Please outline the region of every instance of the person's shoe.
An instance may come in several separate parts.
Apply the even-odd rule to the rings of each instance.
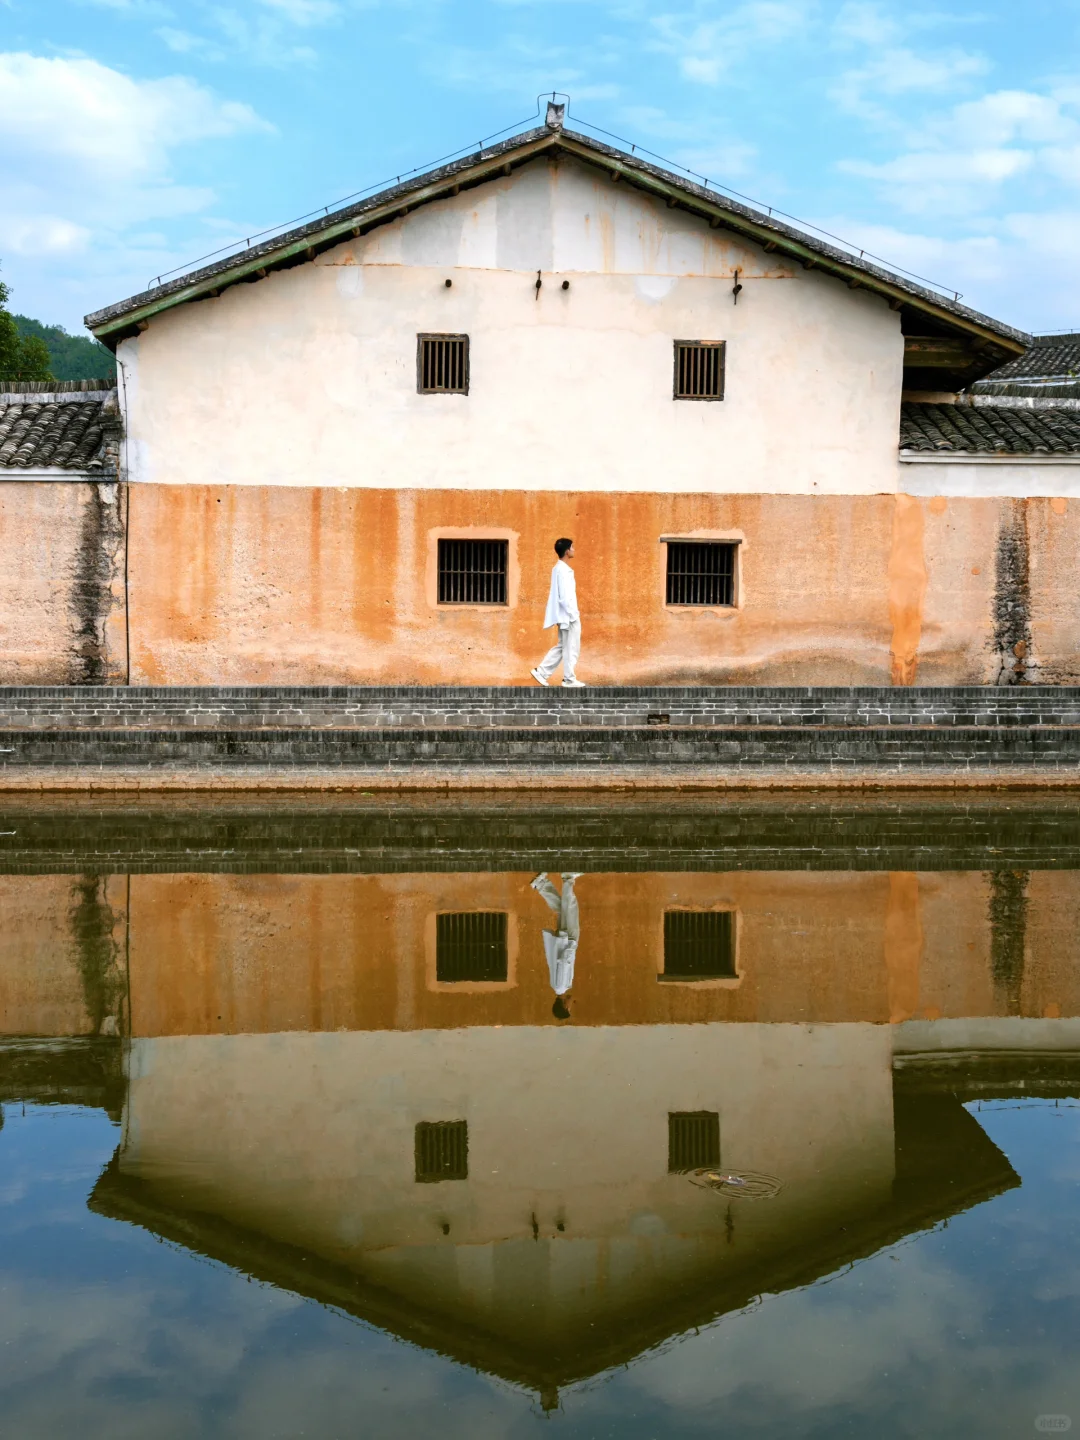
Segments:
[[[562,681],[562,688],[586,688],[585,683],[575,678],[576,679]]]
[[[531,676],[536,680],[538,684],[546,688],[549,686],[549,681],[542,676],[536,668],[535,668],[530,671]]]
[[[547,878],[545,874],[541,873],[534,878],[530,883],[530,888],[537,889],[540,884]]]
[[[584,872],[562,872],[562,879],[565,881],[575,881],[581,877]]]

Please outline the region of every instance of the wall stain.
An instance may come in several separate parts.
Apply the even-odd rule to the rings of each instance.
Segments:
[[[1017,1016],[1022,1013],[1021,1004],[1025,962],[1029,870],[995,872],[991,873],[988,913],[991,936],[991,969],[995,992],[1004,1002],[1006,1015]]]
[[[107,898],[105,877],[89,874],[83,874],[75,878],[72,888],[71,931],[77,954],[86,1010],[94,1035],[118,1035],[123,1033],[125,977],[120,948],[114,936],[116,915]]]
[[[1014,686],[1026,683],[1031,662],[1030,591],[1030,551],[1027,502],[1022,499],[1002,500],[995,560],[995,584],[992,609],[993,623],[992,649],[996,652],[998,667],[993,684]]]
[[[124,597],[123,564],[125,537],[123,490],[119,484],[92,482],[86,487],[89,493],[83,510],[69,601],[74,621],[74,635],[68,658],[68,684],[82,685],[124,681],[126,666],[110,658],[106,628],[115,604],[127,603]],[[119,582],[120,599],[114,591]]]
[[[916,684],[919,645],[921,638],[923,605],[927,584],[927,574],[924,550],[924,515],[921,501],[899,493],[895,498],[891,547],[888,566],[889,610],[891,629],[890,664],[891,684],[898,686],[910,686]]]

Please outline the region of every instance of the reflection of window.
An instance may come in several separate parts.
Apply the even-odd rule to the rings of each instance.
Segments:
[[[468,1176],[468,1142],[467,1121],[421,1122],[415,1128],[415,1178],[417,1183],[435,1183],[451,1180],[465,1180]]]
[[[508,978],[508,954],[507,943],[508,915],[504,912],[440,914],[436,916],[436,978],[439,983],[470,982],[506,982]]]
[[[669,1112],[669,1138],[668,1171],[674,1173],[720,1165],[719,1115],[715,1112]]]
[[[734,913],[730,911],[707,911],[671,910],[664,913],[664,968],[660,980],[691,981],[713,979],[736,979]]]

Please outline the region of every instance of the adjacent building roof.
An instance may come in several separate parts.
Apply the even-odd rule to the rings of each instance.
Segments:
[[[98,382],[52,382],[36,385],[24,384],[17,388],[10,382],[0,382],[0,475],[49,470],[114,478],[117,472],[120,421],[115,390],[81,388]]]
[[[561,107],[549,106],[548,123],[406,181],[244,250],[88,315],[85,322],[98,338],[112,347],[158,313],[186,302],[217,296],[223,287],[264,277],[270,270],[310,261],[319,252],[402,216],[406,211],[488,181],[542,155],[557,152],[601,168],[612,177],[643,190],[804,265],[833,275],[853,287],[875,291],[895,307],[932,322],[919,330],[945,325],[946,332],[965,334],[981,342],[991,363],[1022,352],[1032,343],[1030,335],[967,307],[951,295],[944,294],[762,211],[586,135],[563,128]]]
[[[1070,455],[1080,454],[1080,411],[1072,409],[1038,409],[958,404],[904,403],[901,408],[900,451],[1033,455],[1051,454]]]
[[[1031,347],[1022,355],[1010,361],[969,387],[977,394],[1025,396],[1047,398],[1080,398],[1080,333],[1034,336]]]

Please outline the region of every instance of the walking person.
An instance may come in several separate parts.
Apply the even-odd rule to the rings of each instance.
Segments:
[[[574,971],[580,932],[578,901],[574,891],[574,883],[580,877],[580,873],[564,872],[562,876],[562,892],[556,889],[548,875],[540,874],[531,882],[531,886],[545,901],[556,916],[556,931],[543,930],[542,935],[551,985],[556,997],[553,1007],[555,1017],[562,1020],[569,1019],[568,1001],[574,978]]]
[[[574,558],[573,539],[559,538],[554,547],[558,558],[552,570],[550,590],[544,621],[544,628],[557,627],[556,643],[541,662],[530,673],[540,685],[548,687],[551,676],[561,661],[563,668],[562,687],[567,688],[584,688],[584,683],[577,679],[575,672],[580,649],[580,618],[577,601],[575,573],[566,560]]]

